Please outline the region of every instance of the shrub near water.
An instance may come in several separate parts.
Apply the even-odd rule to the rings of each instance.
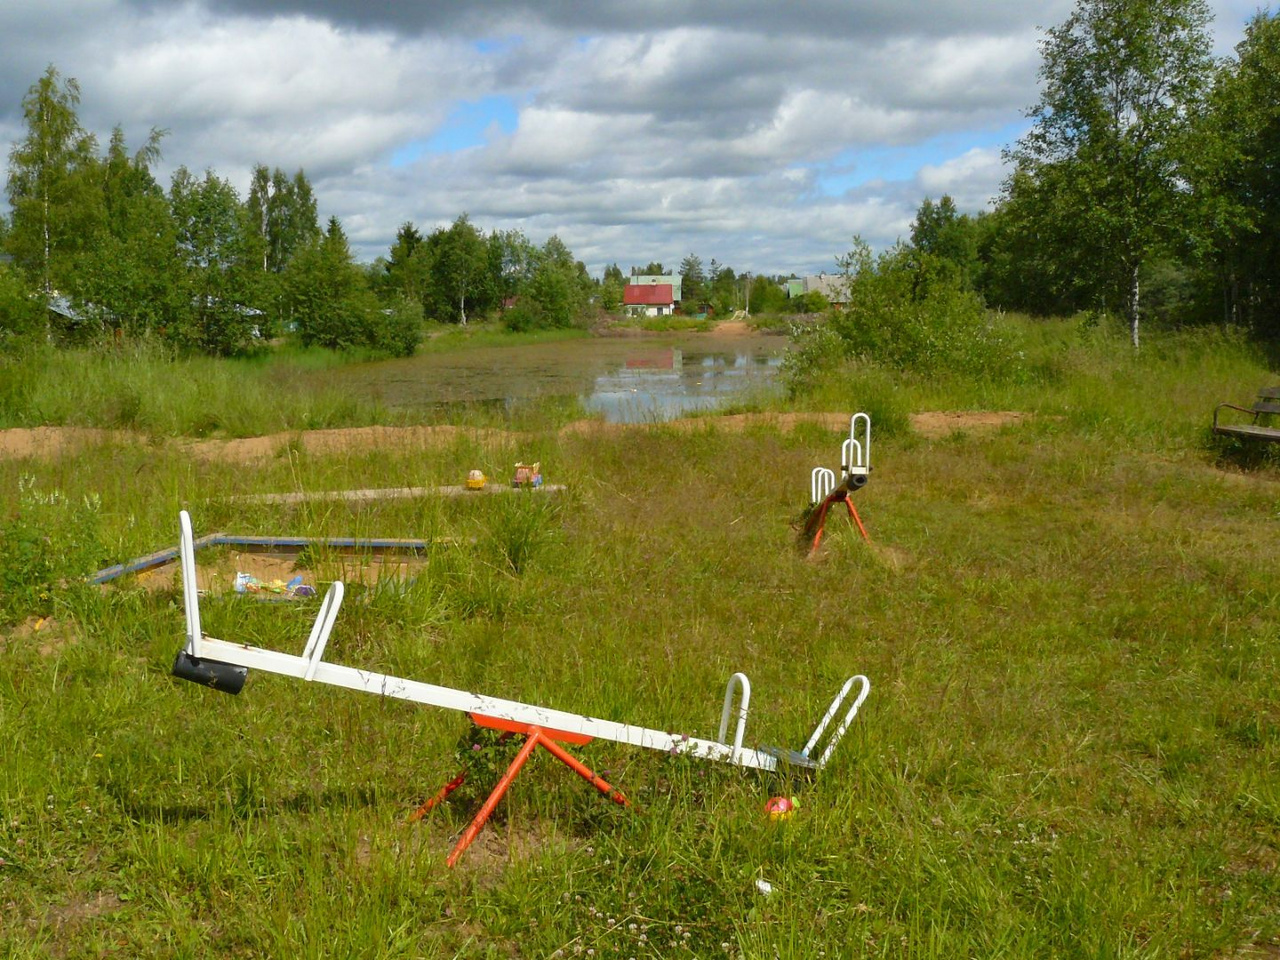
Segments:
[[[926,374],[945,372],[1007,379],[1018,375],[1020,359],[1010,341],[994,327],[979,297],[964,287],[960,274],[949,262],[901,245],[874,258],[868,246],[859,240],[850,254],[842,260],[848,292],[848,305],[817,324],[797,331],[798,348],[786,358],[783,373],[794,393],[804,390],[822,370],[851,358],[866,359],[896,370],[910,370]]]
[[[307,376],[306,365],[326,361],[328,353],[284,354],[279,361],[268,359],[221,360],[199,356],[180,356],[159,342],[142,339],[118,344],[105,342],[81,349],[59,350],[44,344],[33,344],[19,352],[0,356],[0,427],[55,425],[134,429],[156,436],[225,434],[243,437],[285,430],[344,426],[385,421],[383,409],[332,389],[313,385],[316,378]]]

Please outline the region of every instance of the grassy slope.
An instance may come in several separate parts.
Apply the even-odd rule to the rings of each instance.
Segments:
[[[198,356],[174,358],[157,345],[141,342],[123,346],[101,345],[69,351],[36,345],[20,356],[0,356],[0,428],[48,425],[132,429],[156,438],[179,436],[257,436],[281,431],[409,422],[413,417],[331,388],[316,374],[361,357],[320,349],[285,348],[250,357],[226,360]],[[419,353],[448,352],[492,346],[559,342],[589,335],[578,329],[510,333],[491,324],[474,324],[467,328],[435,328],[419,348]]]
[[[190,464],[168,449],[100,448],[71,461],[0,465],[0,506],[12,512],[19,473],[35,474],[41,488],[102,495],[104,538],[126,556],[175,541],[178,505],[190,505],[199,531],[477,537],[475,546],[441,549],[414,585],[349,600],[330,647],[333,660],[696,734],[714,735],[724,679],[741,669],[753,680],[751,738],[797,746],[845,675],[867,673],[873,694],[829,769],[801,792],[798,817],[771,824],[760,807],[787,783],[598,743],[579,751],[638,802],[633,813],[612,808],[546,759],[524,772],[495,822],[453,873],[442,859],[473,807],[462,800],[409,827],[412,807],[455,772],[454,749],[467,724],[453,715],[257,674],[239,699],[216,695],[166,677],[182,624],[172,597],[133,590],[59,596],[63,638],[11,637],[0,652],[0,942],[9,956],[544,956],[595,949],[595,956],[1237,956],[1280,935],[1277,653],[1280,591],[1274,572],[1280,475],[1217,469],[1203,443],[1213,401],[1244,397],[1269,375],[1232,344],[1154,343],[1137,363],[1061,328],[1062,341],[1038,345],[1055,373],[1026,387],[915,383],[864,370],[832,381],[813,403],[831,408],[884,407],[872,483],[857,497],[873,546],[832,524],[817,563],[796,554],[791,533],[812,465],[834,461],[840,439],[813,430],[630,434],[486,448],[465,440],[442,452],[281,460],[256,468]],[[493,472],[529,456],[573,490],[567,498],[244,509],[219,498],[250,490],[453,482],[471,465]],[[307,608],[210,599],[206,629],[269,646],[301,647]],[[1034,421],[998,433],[927,441],[893,428],[895,410],[967,407],[1036,409]],[[768,899],[754,891],[757,876],[775,885]]]

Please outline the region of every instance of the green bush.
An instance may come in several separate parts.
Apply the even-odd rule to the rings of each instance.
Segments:
[[[18,272],[10,266],[0,265],[0,350],[35,337],[45,331],[46,310],[43,298],[36,296],[27,286]]]
[[[397,297],[377,315],[382,318],[376,323],[371,345],[394,356],[403,357],[412,356],[421,340],[423,325],[423,313],[421,303],[404,297]]]
[[[526,297],[522,297],[502,313],[502,322],[511,332],[526,332],[531,330],[544,328],[552,326],[545,318],[542,310],[538,304]]]
[[[797,347],[784,364],[784,377],[794,393],[824,369],[849,359],[867,360],[893,369],[927,374],[954,373],[1004,380],[1015,379],[1022,371],[1021,358],[1010,341],[997,330],[978,296],[965,288],[958,270],[949,262],[901,244],[875,258],[866,244],[859,240],[850,254],[841,260],[849,290],[849,303],[820,322],[795,330]]]
[[[57,490],[46,493],[38,490],[33,476],[19,477],[18,503],[14,513],[0,521],[0,624],[15,622],[29,616],[48,616],[53,610],[56,594],[65,581],[84,577],[93,572],[103,560],[104,553],[99,524],[100,503],[96,496],[75,503]]]

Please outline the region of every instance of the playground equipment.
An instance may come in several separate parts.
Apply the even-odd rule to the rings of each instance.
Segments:
[[[871,422],[868,414],[860,412],[851,416],[849,437],[843,441],[841,449],[841,479],[837,487],[834,471],[823,467],[814,468],[811,474],[811,509],[802,533],[802,541],[809,544],[809,555],[813,554],[820,544],[828,511],[834,503],[842,502],[846,505],[850,518],[856,525],[865,541],[869,541],[869,536],[850,498],[852,493],[866,485],[870,474]]]
[[[175,658],[173,675],[234,695],[242,690],[250,668],[467,713],[475,724],[526,738],[523,746],[446,859],[452,867],[481,830],[531,754],[540,746],[611,800],[625,806],[630,804],[625,796],[566,751],[561,744],[581,745],[598,739],[766,771],[793,769],[814,772],[824,768],[870,691],[870,680],[860,674],[847,679],[801,750],[744,746],[751,688],[744,673],[732,674],[725,692],[717,741],[709,740],[496,698],[463,690],[385,675],[324,661],[324,654],[343,599],[344,587],[340,580],[330,585],[300,656],[217,639],[202,632],[196,576],[194,539],[188,512],[180,512],[180,558],[186,628],[185,643]],[[451,781],[421,807],[415,817],[425,813],[464,781],[465,773]],[[856,684],[859,689],[850,706],[845,705]],[[735,723],[732,744],[727,738],[731,720]]]

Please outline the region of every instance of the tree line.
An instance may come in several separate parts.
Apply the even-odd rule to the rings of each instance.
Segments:
[[[1030,110],[1031,130],[1005,153],[1012,168],[993,211],[973,216],[959,214],[950,197],[924,200],[913,223],[910,246],[919,256],[940,258],[964,287],[978,292],[988,306],[1052,316],[1090,310],[1125,316],[1135,348],[1143,318],[1170,323],[1220,322],[1244,326],[1267,339],[1280,333],[1280,17],[1261,11],[1250,20],[1233,56],[1217,62],[1211,55],[1210,14],[1204,0],[1081,0],[1063,23],[1049,30],[1041,45],[1041,98]]]
[[[179,166],[166,192],[153,173],[165,132],[154,128],[142,148],[131,152],[118,126],[104,151],[79,121],[80,86],[51,65],[23,99],[26,135],[11,149],[6,192],[12,215],[0,219],[0,250],[12,264],[0,262],[0,346],[34,336],[51,336],[68,343],[112,332],[118,337],[157,336],[182,348],[222,355],[242,352],[281,332],[295,334],[302,343],[340,349],[360,347],[395,355],[410,355],[420,340],[424,319],[456,323],[503,308],[503,319],[514,329],[571,324],[592,298],[595,284],[558,236],[537,247],[517,229],[484,234],[465,216],[424,236],[411,222],[402,225],[388,255],[367,266],[356,263],[341,223],[333,216],[321,227],[314,190],[305,173],[255,166],[246,197],[211,169],[199,175]]]
[[[1030,109],[1031,130],[1005,152],[1011,171],[991,212],[961,215],[950,196],[923,200],[906,241],[883,261],[896,274],[928,278],[893,288],[911,292],[953,283],[988,306],[1049,316],[1088,310],[1125,315],[1136,348],[1142,321],[1238,323],[1269,339],[1280,333],[1280,15],[1261,10],[1250,20],[1232,58],[1213,59],[1206,0],[1079,0],[1068,18],[1041,41],[1040,98]],[[264,336],[289,329],[307,344],[412,353],[425,319],[456,324],[497,313],[513,329],[566,326],[580,320],[594,304],[610,312],[621,307],[627,277],[615,262],[597,282],[557,236],[537,246],[519,230],[482,231],[464,215],[429,232],[404,222],[387,254],[369,265],[356,264],[339,220],[318,221],[314,192],[304,173],[255,167],[247,198],[210,170],[199,176],[180,166],[166,192],[152,175],[165,131],[153,130],[141,149],[130,151],[118,127],[104,152],[78,121],[79,86],[50,67],[22,101],[27,133],[10,152],[7,194],[13,214],[0,220],[0,250],[11,255],[16,269],[0,264],[0,339],[48,327],[47,298],[57,291],[72,303],[55,332],[68,338],[108,329],[125,334],[157,334],[193,349],[224,354],[242,351]],[[779,278],[754,275],[690,254],[679,265],[684,313],[822,311],[821,295],[787,299]],[[660,262],[630,272],[669,275]],[[861,257],[861,276],[878,269]]]

